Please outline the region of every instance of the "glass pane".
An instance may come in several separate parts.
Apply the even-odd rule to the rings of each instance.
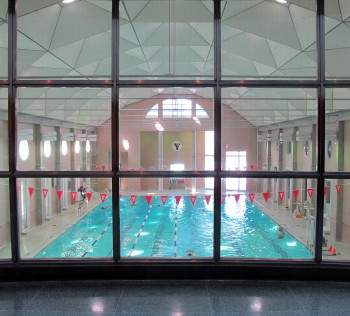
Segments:
[[[316,192],[316,180],[312,179],[259,179],[227,178],[222,181],[222,214],[221,256],[235,258],[302,259],[310,259],[314,258],[315,244]],[[288,190],[292,191],[288,196]]]
[[[223,88],[222,93],[222,165],[225,170],[250,170],[258,171],[262,170],[277,171],[316,171],[317,111],[317,93],[316,89],[295,88]]]
[[[51,78],[72,79],[111,78],[111,22],[112,0],[83,0],[66,3],[55,0],[30,1],[24,0],[18,0],[17,58],[18,62],[17,67],[18,76],[24,78],[42,79]]]
[[[1,59],[0,66],[0,78],[6,78],[8,74],[8,0],[0,0],[0,61]]]
[[[142,0],[138,1],[132,0],[120,1],[120,74],[122,78],[135,79],[213,79],[214,67],[214,59],[213,36],[214,32],[213,15],[213,0],[201,1],[197,0],[187,1],[179,1],[175,0],[167,1]]]
[[[326,89],[326,123],[325,140],[326,138],[325,147],[325,171],[350,171],[350,158],[349,160],[350,152],[350,88],[343,88],[341,89]]]
[[[348,58],[350,51],[350,36],[349,21],[350,9],[348,1],[336,0],[325,0],[325,43],[326,53],[325,57],[326,67],[326,77],[330,78],[345,79],[349,79],[350,67],[348,62]]]
[[[111,156],[111,89],[93,88],[19,88],[17,103],[17,142],[18,146],[17,165],[19,170],[90,170],[109,171],[112,165]]]
[[[11,259],[11,232],[10,213],[9,190],[9,183],[8,179],[0,178],[0,198],[2,205],[0,209],[0,259]]]
[[[214,205],[213,190],[205,190],[205,180],[213,180],[213,178],[182,178],[173,176],[173,178],[122,178],[121,183],[120,217],[121,225],[121,257],[159,257],[174,258],[213,257],[213,215]]]
[[[242,1],[230,0],[221,2],[222,9],[221,40],[222,74],[224,78],[285,79],[315,79],[317,67],[316,40],[316,0],[302,1],[283,1],[264,1],[248,0]]]
[[[4,88],[0,88],[0,151],[1,155],[0,164],[0,170],[8,170],[9,166],[8,161],[9,163],[9,157],[8,152],[9,148],[8,137],[8,89]]]
[[[322,252],[324,260],[341,261],[349,261],[350,259],[350,200],[350,179],[325,179],[325,198],[324,205],[323,228],[323,235]]]
[[[17,179],[18,191],[17,195],[20,239],[20,254],[22,258],[77,258],[100,257],[113,257],[112,234],[112,200],[111,196],[112,180],[107,178],[102,179],[92,178],[36,178]]]
[[[131,89],[120,89],[119,109],[120,113],[120,148],[120,161],[122,170],[170,170],[172,164],[184,164],[184,170],[210,170],[205,168],[205,151],[213,151],[213,141],[207,139],[207,131],[213,131],[213,90],[208,88],[133,88]],[[199,118],[195,117],[196,109],[196,104],[200,104],[208,117]],[[158,107],[154,108],[157,103]]]

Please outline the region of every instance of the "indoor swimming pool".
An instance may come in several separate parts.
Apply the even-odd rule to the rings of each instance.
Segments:
[[[152,197],[148,204],[144,196],[138,196],[133,206],[130,196],[122,196],[120,202],[121,257],[159,257],[166,258],[213,257],[213,198],[207,203],[204,196],[198,196],[193,206],[190,196],[182,196],[178,204],[174,196],[167,196],[164,206],[161,196]],[[312,258],[311,252],[302,244],[286,231],[283,239],[278,238],[278,224],[249,201],[242,197],[237,204],[233,196],[227,196],[222,208],[222,219],[221,256],[237,258],[285,258],[308,259]],[[113,257],[112,242],[112,215],[111,196],[104,203],[99,205],[61,235],[38,254],[37,258]]]

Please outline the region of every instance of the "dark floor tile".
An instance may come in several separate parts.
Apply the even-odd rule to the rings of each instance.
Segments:
[[[29,304],[32,299],[37,295],[42,287],[41,285],[22,284],[0,283],[0,309],[7,310],[22,310],[25,306]]]
[[[312,316],[343,316],[350,315],[350,309],[348,310],[334,310],[330,311],[318,310],[308,311],[309,315]]]
[[[56,285],[56,284],[44,286],[35,298],[28,303],[25,307],[28,310],[40,311],[75,312],[92,312],[96,313],[111,312],[115,312],[118,302],[119,302],[123,287],[122,285],[106,285],[106,286],[95,284],[79,284],[76,285],[72,284]]]
[[[253,312],[284,311],[303,310],[302,306],[297,301],[287,287],[283,287],[279,285],[259,284],[261,285],[245,284],[226,284],[222,285],[208,285],[209,294],[212,311],[215,313]]]
[[[157,315],[171,313],[192,313],[210,313],[210,308],[206,286],[200,285],[185,285],[181,284],[177,285],[173,284],[151,285],[141,285],[126,285],[124,291],[117,309],[118,313],[126,312],[133,313],[153,313]]]

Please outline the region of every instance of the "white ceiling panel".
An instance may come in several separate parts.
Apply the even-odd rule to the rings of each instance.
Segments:
[[[52,54],[64,61],[72,67],[74,68],[76,64],[81,51],[84,44],[84,40],[80,40],[68,45],[52,50]]]

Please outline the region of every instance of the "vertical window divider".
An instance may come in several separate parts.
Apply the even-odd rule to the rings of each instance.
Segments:
[[[317,35],[317,51],[318,73],[318,80],[319,84],[318,95],[318,147],[317,154],[318,158],[317,163],[317,169],[319,176],[317,183],[317,204],[315,238],[315,259],[316,263],[321,263],[322,259],[322,247],[323,225],[324,203],[324,183],[325,161],[325,88],[324,84],[325,80],[325,22],[324,16],[325,12],[324,8],[325,0],[317,0],[317,18],[316,22],[317,28],[316,27]]]
[[[221,77],[221,1],[214,1],[214,80],[216,84],[214,90],[214,168],[215,172],[214,185],[214,248],[214,261],[217,262],[220,260],[220,250],[221,228],[221,174],[220,176],[221,168],[221,89],[220,85]]]
[[[20,250],[19,252],[18,224],[17,201],[16,178],[15,174],[16,170],[16,95],[16,89],[13,82],[16,80],[16,59],[17,61],[16,40],[17,36],[16,32],[17,28],[16,11],[16,0],[9,0],[8,5],[8,79],[9,83],[8,92],[8,125],[9,147],[9,172],[10,170],[9,189],[10,198],[11,242],[12,260],[15,264],[19,260]]]
[[[117,263],[120,259],[121,254],[120,251],[120,207],[119,190],[120,192],[119,183],[119,177],[117,174],[119,170],[119,87],[116,82],[119,82],[119,1],[113,1],[112,4],[112,80],[113,84],[112,93],[111,127],[112,151],[112,169],[113,173],[112,184],[112,203],[113,207],[112,211],[113,227],[113,258]]]

